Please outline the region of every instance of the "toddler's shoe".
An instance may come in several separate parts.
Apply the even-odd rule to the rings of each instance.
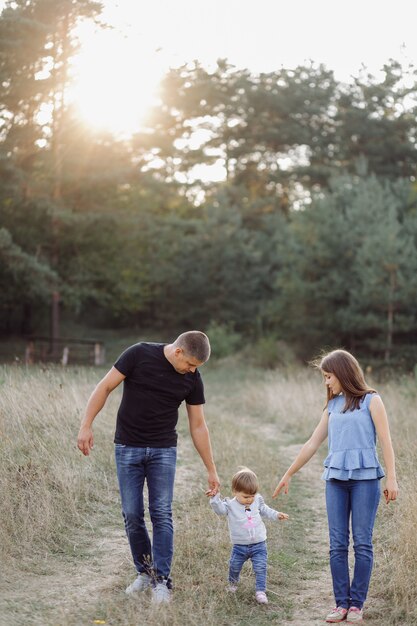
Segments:
[[[363,609],[360,609],[356,607],[352,606],[349,610],[347,616],[347,623],[356,623],[362,621],[363,621]]]
[[[238,588],[236,584],[232,584],[232,583],[228,585],[226,589],[229,593],[236,593],[237,589]]]
[[[260,604],[268,604],[268,599],[265,592],[261,591],[257,591],[255,595],[256,599],[256,601]]]
[[[326,620],[326,622],[331,623],[338,623],[343,621],[347,618],[348,610],[342,607],[336,607],[327,615]]]

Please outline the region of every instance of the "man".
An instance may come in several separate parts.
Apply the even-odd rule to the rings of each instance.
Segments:
[[[140,342],[127,349],[97,386],[90,397],[78,436],[78,448],[87,456],[93,447],[92,423],[104,405],[110,393],[123,381],[123,394],[117,417],[115,437],[115,457],[126,532],[138,576],[126,590],[129,595],[152,587],[153,601],[157,603],[170,602],[172,586],[170,574],[173,551],[172,505],[176,458],[178,408],[185,399],[190,432],[194,445],[207,469],[209,490],[216,494],[220,486],[212,453],[210,438],[203,411],[204,389],[198,367],[207,361],[210,355],[210,345],[208,337],[200,331],[190,331],[182,334],[171,344]],[[150,514],[152,525],[152,546],[144,520],[143,488],[146,479],[148,489]]]

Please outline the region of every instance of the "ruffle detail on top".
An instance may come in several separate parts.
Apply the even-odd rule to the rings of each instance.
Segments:
[[[341,480],[360,479],[382,478],[384,474],[383,470],[379,462],[375,448],[358,448],[354,449],[339,450],[329,453],[324,462],[325,469],[322,478],[326,480],[332,478],[336,478]]]

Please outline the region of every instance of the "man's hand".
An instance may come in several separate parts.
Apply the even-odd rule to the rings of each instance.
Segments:
[[[207,496],[212,497],[216,495],[219,491],[220,487],[220,482],[216,471],[212,472],[208,472],[208,483],[209,489],[205,492]]]
[[[85,456],[88,456],[93,447],[94,443],[93,433],[91,427],[81,427],[78,434],[77,443],[78,447]]]

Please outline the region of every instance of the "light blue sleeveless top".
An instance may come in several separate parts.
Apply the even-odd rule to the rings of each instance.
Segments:
[[[369,409],[370,401],[375,394],[367,393],[361,401],[359,409],[343,412],[345,401],[345,395],[339,395],[330,400],[327,407],[329,416],[328,427],[328,437],[329,453],[324,462],[325,469],[322,475],[322,479],[356,480],[379,479],[384,476],[384,472],[379,462],[376,450],[376,430]]]

